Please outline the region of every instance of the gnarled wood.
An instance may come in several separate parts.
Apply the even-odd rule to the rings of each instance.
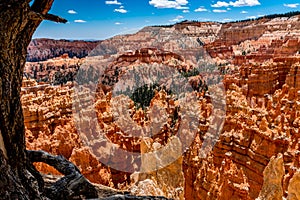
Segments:
[[[26,61],[27,47],[31,40],[33,34],[43,19],[37,19],[33,20],[30,13],[33,11],[47,16],[54,0],[35,0],[31,7],[28,0],[0,0],[0,90],[0,132],[3,139],[3,143],[0,150],[6,152],[6,158],[1,154],[1,168],[8,171],[1,171],[0,186],[0,194],[6,194],[0,196],[0,198],[9,199],[41,199],[42,186],[43,184],[39,174],[27,159],[25,152],[25,129],[21,103],[20,98],[20,93],[22,82],[24,66]]]
[[[35,0],[30,7],[30,0],[0,0],[0,101],[0,133],[2,137],[0,152],[0,199],[44,199],[47,197],[51,199],[81,199],[83,195],[86,198],[97,198],[99,193],[91,183],[81,175],[77,167],[61,156],[54,156],[42,151],[28,151],[26,154],[25,145],[25,129],[20,96],[23,74],[26,58],[27,48],[36,29],[44,19],[60,22],[66,22],[64,19],[48,13],[52,5],[54,0]],[[51,187],[44,188],[44,182],[40,174],[33,166],[31,162],[44,162],[53,166],[66,176],[49,186]],[[157,197],[136,197],[129,195],[114,196],[110,199],[166,199]],[[5,157],[3,152],[6,153]]]
[[[61,173],[65,175],[65,176],[54,183],[54,184],[47,188],[45,188],[44,194],[51,199],[71,199],[82,196],[86,198],[97,198],[98,196],[97,191],[93,185],[82,175],[77,167],[72,163],[66,159],[62,156],[55,156],[51,155],[46,152],[42,151],[28,151],[28,158],[33,162],[42,162],[47,164],[55,168]]]
[[[47,13],[48,14],[43,14],[32,11],[31,11],[29,15],[30,19],[34,21],[37,20],[48,20],[60,23],[66,23],[67,21],[67,20],[55,15]]]

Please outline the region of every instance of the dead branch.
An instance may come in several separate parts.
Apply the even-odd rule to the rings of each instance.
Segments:
[[[47,12],[51,9],[52,3],[53,5],[54,0],[35,0],[32,5],[31,8],[31,10],[36,12],[39,13],[44,14],[49,13]]]
[[[97,191],[93,185],[82,175],[77,167],[72,163],[66,159],[62,156],[53,156],[46,152],[42,151],[27,151],[29,159],[33,162],[42,162],[47,164],[55,168],[61,173],[65,175],[65,176],[57,181],[52,185],[44,190],[45,196],[51,199],[68,199],[81,198],[82,195],[86,198],[97,198],[98,196]]]
[[[31,11],[29,15],[32,21],[33,20],[47,20],[56,22],[61,23],[66,23],[67,21],[67,20],[58,16],[52,14],[46,13],[48,14],[43,14],[32,11]]]

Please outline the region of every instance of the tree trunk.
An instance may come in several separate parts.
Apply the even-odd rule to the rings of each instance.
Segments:
[[[24,122],[20,97],[20,93],[23,75],[24,66],[26,61],[27,48],[34,32],[43,19],[49,17],[48,12],[54,0],[35,0],[31,7],[29,4],[31,0],[0,0],[0,90],[0,162],[0,176],[0,198],[7,199],[40,199],[40,194],[37,182],[37,174],[32,165],[27,158],[25,148],[25,133]],[[43,182],[38,177],[40,187]]]

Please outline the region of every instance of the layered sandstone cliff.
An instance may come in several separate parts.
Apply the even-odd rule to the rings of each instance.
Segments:
[[[27,61],[33,62],[42,61],[53,58],[61,56],[64,54],[68,54],[69,57],[74,58],[72,57],[82,58],[87,56],[91,50],[92,50],[101,42],[99,41],[79,41],[81,40],[76,41],[64,40],[42,39],[35,39],[30,42],[28,49],[28,52]]]

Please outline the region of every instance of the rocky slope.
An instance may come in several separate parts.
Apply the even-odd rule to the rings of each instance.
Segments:
[[[77,41],[63,40],[43,39],[35,39],[30,42],[28,49],[28,52],[27,61],[31,62],[42,61],[53,58],[58,57],[64,54],[68,54],[69,57],[74,58],[72,57],[82,58],[87,56],[89,52],[95,48],[99,43],[101,41]]]
[[[76,164],[87,178],[95,182],[123,189],[129,189],[135,195],[160,195],[177,199],[299,199],[298,191],[300,163],[299,145],[300,111],[299,49],[300,41],[300,16],[294,16],[289,18],[285,17],[223,24],[213,23],[184,22],[171,27],[147,27],[135,34],[115,37],[101,42],[93,52],[90,58],[82,59],[71,59],[66,56],[42,62],[32,62],[26,64],[26,76],[41,82],[25,78],[23,83],[22,98],[25,119],[28,149],[42,149],[55,154],[62,154]],[[194,94],[195,99],[182,105],[176,95],[184,91],[191,100]],[[47,166],[38,165],[39,171],[57,173]],[[151,85],[154,79],[160,87],[141,88],[144,85]],[[157,133],[149,135],[151,125],[156,127]],[[166,74],[174,74],[172,81],[165,78]],[[129,155],[117,149],[138,153]],[[135,94],[144,95],[144,99],[135,98]],[[165,149],[167,153],[155,154],[161,149]],[[185,124],[186,116],[190,116],[189,125]],[[164,162],[171,159],[171,163]]]

